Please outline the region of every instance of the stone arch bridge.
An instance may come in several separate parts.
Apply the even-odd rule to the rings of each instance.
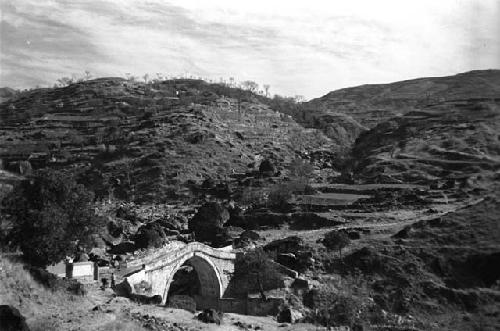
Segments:
[[[228,286],[234,271],[234,267],[236,256],[231,247],[217,249],[201,243],[193,242],[188,244],[181,242],[175,241],[147,256],[133,261],[127,265],[130,267],[142,267],[141,270],[130,275],[125,278],[134,294],[135,285],[146,282],[150,285],[151,289],[147,296],[152,296],[159,295],[162,299],[162,304],[166,304],[168,297],[169,289],[175,274],[187,261],[196,270],[200,283],[200,296],[217,299],[222,298]]]

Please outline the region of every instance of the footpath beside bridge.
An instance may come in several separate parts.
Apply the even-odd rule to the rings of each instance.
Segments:
[[[135,286],[145,282],[150,285],[151,289],[148,296],[161,296],[163,305],[167,302],[169,289],[175,274],[182,266],[188,263],[196,270],[200,283],[200,291],[199,295],[203,298],[212,302],[216,302],[223,297],[233,275],[236,256],[231,247],[216,249],[201,243],[195,242],[187,244],[182,242],[175,241],[147,256],[136,260],[128,264],[129,267],[142,267],[141,269],[125,278],[130,286],[133,293]]]

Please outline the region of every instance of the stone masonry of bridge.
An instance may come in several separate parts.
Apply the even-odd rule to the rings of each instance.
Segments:
[[[236,253],[232,251],[231,247],[216,249],[201,243],[195,242],[187,244],[182,242],[174,241],[153,253],[129,263],[130,267],[136,267],[144,265],[143,269],[125,278],[133,290],[135,285],[144,281],[151,285],[152,289],[150,295],[158,295],[162,297],[162,304],[166,304],[170,285],[176,272],[187,262],[194,267],[197,273],[201,286],[199,294],[203,297],[219,299],[223,297],[234,272],[234,265],[236,257]]]

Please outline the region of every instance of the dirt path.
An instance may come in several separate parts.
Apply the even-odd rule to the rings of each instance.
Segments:
[[[420,221],[438,218],[462,208],[472,206],[484,200],[484,198],[479,198],[451,204],[432,205],[424,209],[416,211],[411,211],[413,215],[405,211],[390,211],[386,213],[382,212],[378,213],[380,217],[385,216],[391,219],[398,219],[398,213],[402,215],[402,220],[378,222],[374,223],[366,223],[366,220],[359,221],[355,221],[340,225],[311,230],[293,230],[286,227],[279,229],[275,229],[258,231],[262,238],[265,238],[265,243],[275,240],[284,238],[290,236],[299,236],[307,243],[313,245],[317,245],[317,240],[323,237],[328,232],[333,230],[366,229],[376,233],[387,232],[384,236],[388,237],[400,230],[404,227]],[[428,214],[429,207],[439,212]]]

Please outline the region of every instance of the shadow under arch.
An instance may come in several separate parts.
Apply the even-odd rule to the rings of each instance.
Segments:
[[[210,259],[202,254],[193,253],[177,262],[167,281],[162,299],[162,304],[166,304],[171,284],[177,271],[187,263],[193,267],[197,274],[200,285],[200,295],[204,297],[217,298],[217,299],[221,298],[223,290],[220,274],[218,269]]]

